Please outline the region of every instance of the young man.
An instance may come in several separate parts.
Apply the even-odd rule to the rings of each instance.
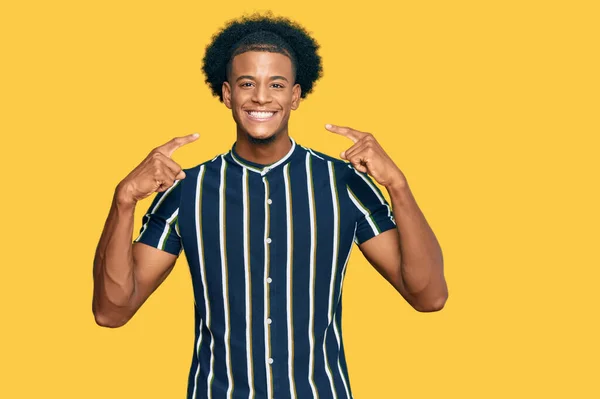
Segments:
[[[171,271],[181,250],[185,250],[194,286],[196,337],[189,377],[188,398],[352,398],[342,339],[342,285],[352,245],[355,241],[367,259],[417,311],[436,311],[442,308],[448,296],[440,247],[411,193],[405,177],[371,134],[349,128],[326,125],[329,131],[348,137],[354,144],[340,155],[347,163],[297,144],[288,134],[288,119],[321,75],[321,61],[317,53],[318,45],[302,27],[286,19],[255,15],[226,25],[207,48],[203,68],[214,94],[231,110],[238,130],[232,150],[185,171],[169,157],[176,149],[197,139],[196,135],[176,138],[155,149],[116,188],[114,200],[97,249],[94,265],[93,312],[99,325],[115,328],[126,323]],[[153,193],[158,192],[144,218],[141,233],[131,245],[135,203]],[[396,219],[384,198],[369,176],[388,189]]]

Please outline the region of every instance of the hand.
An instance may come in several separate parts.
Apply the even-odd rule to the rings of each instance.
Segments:
[[[180,180],[185,178],[185,173],[179,165],[170,158],[175,150],[186,144],[193,142],[198,138],[198,134],[192,134],[186,136],[173,138],[173,139],[161,146],[154,148],[146,158],[124,179],[117,185],[117,197],[120,203],[129,204],[133,205],[138,201],[147,197],[156,192],[164,192],[174,184],[175,180]]]
[[[405,176],[383,149],[371,133],[362,132],[348,127],[342,127],[329,124],[325,126],[327,130],[345,136],[353,141],[354,145],[340,154],[341,158],[350,162],[358,171],[369,174],[381,185],[388,188],[395,185],[408,185]]]

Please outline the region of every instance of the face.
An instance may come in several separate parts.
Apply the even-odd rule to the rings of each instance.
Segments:
[[[228,108],[232,110],[233,117],[237,125],[238,134],[247,135],[249,140],[256,142],[269,142],[282,133],[287,135],[288,123],[291,110],[297,109],[299,105],[301,89],[299,84],[295,84],[291,60],[286,55],[278,53],[249,51],[235,56],[232,62],[231,73],[227,81],[223,83],[223,101]]]

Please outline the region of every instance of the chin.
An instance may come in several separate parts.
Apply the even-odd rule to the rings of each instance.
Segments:
[[[268,144],[274,142],[277,137],[277,132],[273,132],[275,133],[259,134],[248,133],[248,138],[251,143],[258,144]]]

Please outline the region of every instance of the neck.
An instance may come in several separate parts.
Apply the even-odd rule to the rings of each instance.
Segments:
[[[287,131],[278,133],[274,140],[267,143],[257,143],[250,141],[247,135],[238,131],[237,138],[235,145],[235,152],[241,157],[249,161],[259,164],[268,165],[276,162],[285,156],[290,150],[292,145]]]

